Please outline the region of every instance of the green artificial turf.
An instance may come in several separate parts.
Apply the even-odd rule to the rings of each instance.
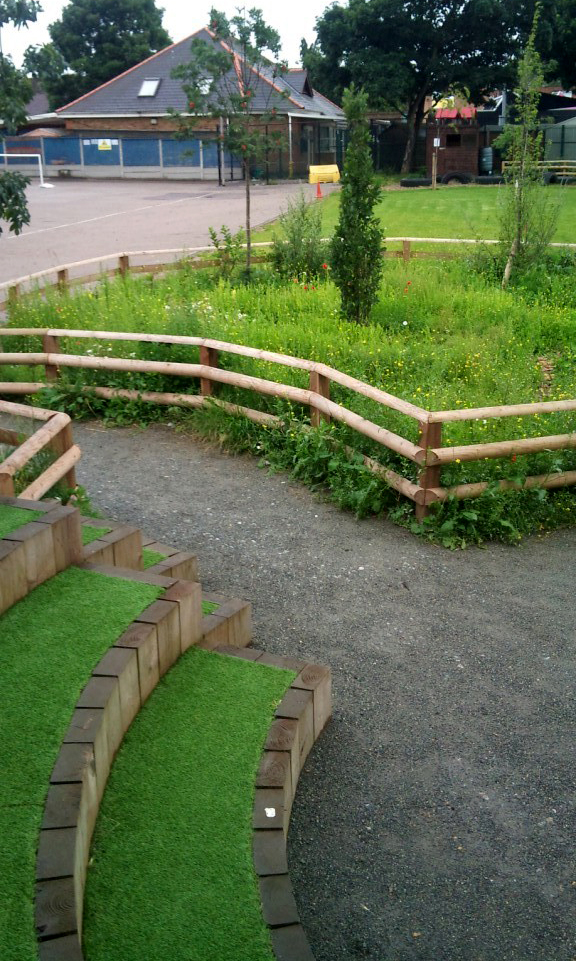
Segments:
[[[113,529],[109,527],[92,527],[82,525],[82,542],[85,547],[99,538],[110,532]]]
[[[148,548],[143,548],[142,555],[144,570],[156,564],[165,559],[165,555],[159,552],[152,550]]]
[[[261,961],[273,961],[270,938],[262,917],[251,852],[251,825],[255,776],[273,713],[295,673],[191,648],[159,684],[127,734],[113,767],[97,823],[85,898],[84,949],[86,961]]]
[[[160,591],[154,586],[110,577],[94,572],[70,568],[39,587],[0,617],[0,768],[2,775],[0,794],[0,958],[4,961],[37,961],[37,951],[34,924],[34,877],[37,842],[50,775],[78,697],[97,661],[143,609],[159,597]]]
[[[206,601],[202,600],[202,611],[203,615],[213,614],[219,607],[219,605],[213,602]]]
[[[42,516],[42,512],[11,507],[12,506],[0,505],[0,538],[2,538],[28,523],[33,521]]]

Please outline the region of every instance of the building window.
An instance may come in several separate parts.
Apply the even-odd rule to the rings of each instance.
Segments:
[[[336,146],[336,131],[334,125],[321,125],[319,129],[319,153],[326,153],[335,152]]]
[[[138,95],[140,97],[154,97],[156,94],[160,84],[160,79],[145,79],[142,83]]]

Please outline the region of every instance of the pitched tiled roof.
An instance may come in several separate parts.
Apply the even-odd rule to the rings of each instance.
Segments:
[[[160,51],[146,60],[57,111],[61,117],[90,116],[100,117],[123,116],[162,116],[171,108],[183,113],[187,112],[188,104],[180,81],[171,77],[174,68],[189,61],[191,41],[197,38],[210,43],[217,42],[210,30],[203,28],[187,38]],[[274,106],[278,113],[311,114],[325,116],[330,119],[341,120],[344,116],[342,110],[311,88],[305,71],[291,71],[278,75],[271,67],[262,69],[253,88],[251,110],[258,114]],[[138,96],[144,80],[158,80],[156,94],[151,97]],[[228,78],[237,82],[232,69]]]

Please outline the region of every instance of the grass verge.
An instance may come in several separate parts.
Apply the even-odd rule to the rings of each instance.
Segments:
[[[263,743],[276,706],[295,675],[291,672],[192,649],[181,659],[159,684],[126,736],[111,773],[97,823],[86,891],[84,936],[86,961],[143,961],[165,957],[173,961],[273,961],[269,937],[263,918],[252,864],[251,827],[254,783]]]
[[[53,765],[79,695],[97,661],[143,609],[155,600],[161,592],[153,586],[107,577],[98,573],[70,568],[39,587],[0,617],[0,768],[3,772],[0,799],[0,957],[5,961],[37,961],[33,901],[36,851],[45,798]]]

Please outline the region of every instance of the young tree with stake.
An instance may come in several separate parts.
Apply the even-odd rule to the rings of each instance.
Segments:
[[[245,220],[246,242],[246,275],[251,273],[251,182],[253,165],[266,157],[268,150],[278,147],[283,139],[282,131],[273,128],[278,122],[278,110],[285,96],[273,82],[287,67],[276,60],[280,49],[280,39],[277,32],[265,24],[259,9],[241,10],[229,20],[219,11],[212,9],[210,13],[209,39],[194,38],[191,45],[191,61],[174,69],[173,76],[181,80],[189,105],[190,115],[179,115],[181,136],[188,136],[205,118],[213,118],[219,122],[219,142],[222,148],[240,158],[245,182],[246,210]]]
[[[531,33],[518,65],[518,82],[515,91],[515,123],[506,127],[502,135],[495,141],[495,145],[504,151],[508,164],[505,170],[506,192],[500,218],[500,241],[507,254],[502,283],[503,290],[507,287],[513,268],[524,268],[537,261],[547,249],[557,223],[558,207],[542,182],[542,171],[539,165],[543,139],[538,116],[538,108],[543,80],[542,62],[535,45],[540,9],[539,3],[535,11]]]

